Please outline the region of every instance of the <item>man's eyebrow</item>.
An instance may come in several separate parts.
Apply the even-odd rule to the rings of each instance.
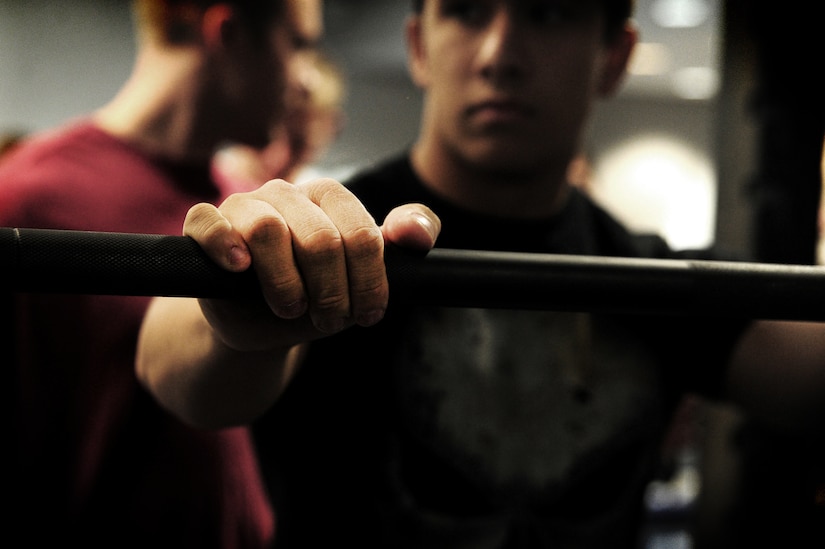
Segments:
[[[317,48],[320,44],[321,40],[321,36],[308,36],[304,34],[299,32],[294,32],[292,38],[293,46],[297,49],[312,49]]]

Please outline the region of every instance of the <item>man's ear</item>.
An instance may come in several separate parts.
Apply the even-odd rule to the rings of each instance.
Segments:
[[[610,97],[617,92],[624,79],[633,50],[638,40],[638,33],[636,28],[628,23],[611,41],[608,47],[607,56],[603,66],[598,88],[601,97]]]
[[[235,39],[238,24],[236,12],[230,4],[218,3],[210,6],[204,10],[203,16],[201,22],[201,31],[204,43],[207,48],[212,49],[219,47],[224,47]]]
[[[417,86],[422,88],[427,86],[429,78],[426,49],[423,43],[421,16],[417,14],[408,17],[405,26],[405,33],[407,48],[407,55],[408,69],[413,81]]]

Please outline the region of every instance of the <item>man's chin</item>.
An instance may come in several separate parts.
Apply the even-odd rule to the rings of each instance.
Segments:
[[[491,174],[499,174],[503,176],[508,174],[519,175],[532,172],[540,167],[544,163],[535,155],[527,154],[524,149],[513,146],[503,147],[499,145],[485,147],[474,150],[466,159],[472,165]]]

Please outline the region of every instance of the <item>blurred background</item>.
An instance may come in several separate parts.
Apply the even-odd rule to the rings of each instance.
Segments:
[[[600,105],[594,114],[583,157],[587,160],[580,183],[632,229],[659,232],[678,250],[716,244],[761,261],[812,263],[818,235],[825,97],[822,83],[823,35],[815,3],[788,3],[788,9],[766,0],[637,0],[636,18],[642,41],[632,61],[631,71],[619,96]],[[127,0],[0,0],[0,132],[31,133],[85,114],[107,102],[130,73],[134,48]],[[402,27],[410,6],[410,0],[327,0],[324,50],[343,69],[347,81],[346,120],[340,137],[313,166],[314,172],[341,178],[410,145],[417,134],[420,96],[407,75]],[[737,411],[691,402],[675,429],[670,453],[678,457],[673,475],[651,487],[649,503],[653,519],[677,517],[651,530],[649,547],[689,547],[682,511],[698,501],[700,485],[711,517],[705,527],[717,530],[738,494],[730,484],[748,476],[731,445],[731,435],[744,421]],[[762,490],[770,498],[767,472],[784,465],[782,484],[794,482],[787,474],[800,459],[790,440],[765,445],[758,468]],[[695,457],[701,453],[704,466],[701,480]],[[782,456],[770,452],[779,448],[789,449]]]
[[[633,71],[618,99],[606,102],[593,119],[592,136],[584,153],[590,163],[591,190],[634,228],[658,231],[678,248],[708,245],[716,238],[719,201],[719,99],[723,84],[723,12],[720,0],[638,0],[637,19],[643,42],[634,59]],[[39,130],[84,113],[106,102],[128,75],[134,53],[127,2],[92,0],[0,0],[0,130]],[[406,0],[327,0],[326,5],[326,35],[324,48],[346,73],[348,82],[346,126],[339,139],[318,162],[317,170],[340,177],[411,144],[417,130],[420,97],[407,76],[402,28],[411,3]],[[748,228],[737,221],[724,238],[738,245]],[[728,216],[740,217],[741,204],[734,202],[725,206]],[[733,130],[741,140],[744,130],[738,120]],[[738,157],[745,166],[747,157]]]
[[[773,23],[771,49],[816,60],[821,59],[821,38],[814,53],[799,48],[800,33],[782,23],[797,25],[822,19],[795,2],[793,11],[762,14],[754,6],[769,2],[738,0],[637,0],[636,20],[643,39],[634,58],[631,72],[618,98],[605,103],[596,111],[585,152],[591,192],[632,228],[658,231],[677,249],[716,243],[748,253],[759,244],[753,223],[761,206],[751,187],[758,176],[766,144],[759,140],[765,123],[753,106],[759,83],[755,25]],[[134,51],[127,0],[0,0],[0,132],[35,132],[91,110],[105,103],[129,74]],[[354,170],[409,145],[416,133],[420,99],[406,72],[402,26],[410,5],[409,0],[327,0],[325,49],[347,74],[346,126],[339,139],[316,164],[319,171],[342,178]],[[793,94],[794,81],[782,82]],[[810,202],[810,195],[798,200]]]

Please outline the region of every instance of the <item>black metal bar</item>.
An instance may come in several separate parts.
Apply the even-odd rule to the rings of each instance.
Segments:
[[[571,310],[809,320],[825,320],[825,268],[816,266],[685,260],[642,259],[437,249],[425,255],[388,250],[386,261],[392,290],[391,301],[466,307]],[[14,292],[238,298],[255,296],[259,291],[254,275],[229,273],[212,263],[190,237],[35,229],[0,228],[0,267],[5,287]]]
[[[0,272],[9,282],[3,284],[17,292],[116,295],[165,296],[239,297],[252,295],[258,286],[253,276],[229,273],[210,261],[193,239],[179,236],[18,228],[2,228],[0,232]]]

